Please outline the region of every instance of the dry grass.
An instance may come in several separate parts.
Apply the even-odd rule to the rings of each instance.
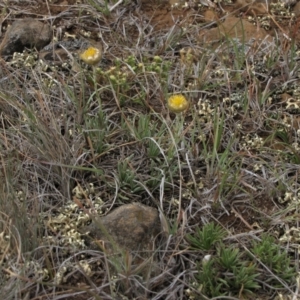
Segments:
[[[176,27],[158,30],[144,16],[131,14],[131,4],[120,4],[110,12],[97,10],[96,0],[72,6],[65,13],[65,19],[77,17],[81,25],[76,29],[89,28],[95,33],[99,32],[106,51],[100,68],[92,70],[79,63],[76,71],[60,69],[44,72],[36,64],[33,68],[18,67],[2,62],[0,83],[1,135],[0,252],[1,268],[0,290],[5,299],[220,299],[260,299],[274,299],[282,294],[288,299],[297,299],[299,284],[299,259],[298,255],[299,237],[299,138],[299,54],[293,41],[256,42],[245,44],[229,39],[214,50],[199,46],[196,39],[198,29],[192,27],[183,31]],[[116,205],[132,202],[140,202],[160,209],[163,231],[156,241],[155,254],[143,265],[132,264],[137,253],[114,257],[100,251],[87,249],[77,229],[84,225],[77,218],[81,207],[74,209],[74,195],[87,208],[101,204],[99,211],[109,211]],[[170,94],[183,93],[190,100],[190,110],[176,116],[167,110],[166,100]],[[225,235],[207,248],[203,248],[201,233],[206,243],[208,238],[201,230],[211,223],[222,227]],[[224,268],[224,257],[233,249],[239,249],[233,270]],[[211,254],[211,279],[202,259]],[[65,218],[59,222],[56,218],[62,211]],[[195,237],[198,243],[193,244],[188,237]],[[23,8],[16,5],[15,9],[20,12]]]

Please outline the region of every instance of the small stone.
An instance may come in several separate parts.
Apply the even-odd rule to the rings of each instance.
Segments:
[[[211,10],[207,10],[204,14],[204,19],[206,22],[210,22],[215,21],[219,18],[218,17],[216,13],[217,12],[215,12]]]
[[[11,55],[15,52],[22,52],[26,48],[34,48],[34,47],[38,50],[42,49],[45,46],[51,41],[52,36],[52,32],[50,26],[32,18],[20,20],[14,22],[7,30],[3,40],[0,46],[0,54],[4,56]]]
[[[295,17],[299,17],[300,15],[300,2],[299,2],[294,6],[293,11],[295,15]]]
[[[149,250],[149,245],[151,241],[161,230],[160,220],[158,212],[156,209],[137,203],[122,205],[111,212],[111,213],[104,217],[95,221],[84,229],[85,232],[89,232],[89,238],[90,236],[95,244],[95,241],[100,241],[105,243],[105,248],[110,248],[109,243],[110,239],[112,238],[116,244],[122,248],[130,251]]]

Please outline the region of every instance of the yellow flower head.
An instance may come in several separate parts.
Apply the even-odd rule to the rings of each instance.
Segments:
[[[171,111],[177,113],[182,112],[188,109],[189,105],[189,103],[187,99],[181,94],[177,94],[179,95],[174,95],[170,97],[169,96],[168,103],[168,107],[170,110]]]
[[[80,58],[86,63],[90,65],[95,65],[101,60],[102,56],[102,52],[100,49],[93,47],[89,47],[89,48],[84,51],[84,52],[80,54]]]

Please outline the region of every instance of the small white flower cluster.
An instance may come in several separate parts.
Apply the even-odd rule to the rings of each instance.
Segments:
[[[64,278],[65,273],[68,271],[68,267],[64,265],[59,268],[59,269],[56,273],[54,279],[54,284],[57,285],[58,285],[65,281]]]
[[[296,227],[291,227],[291,228],[287,230],[284,234],[279,240],[282,243],[289,243],[290,247],[297,248],[299,252],[300,248],[300,229]]]
[[[293,183],[293,184],[289,186],[289,190],[285,192],[284,197],[281,197],[278,199],[279,203],[286,203],[288,202],[292,206],[298,207],[300,203],[300,188],[298,184],[297,183]]]
[[[247,134],[247,135],[243,137],[243,140],[241,144],[242,144],[242,148],[246,149],[247,150],[259,149],[263,146],[264,142],[263,138],[259,137],[257,134],[251,135]]]
[[[213,118],[214,112],[214,108],[212,108],[212,106],[209,100],[204,100],[200,98],[197,104],[197,105],[199,108],[198,113],[200,117],[200,121],[207,122],[205,121],[210,120]]]
[[[275,16],[284,17],[294,18],[295,16],[295,14],[291,12],[290,5],[286,5],[285,1],[281,0],[282,1],[275,2],[271,2],[270,5],[270,13]]]
[[[7,253],[7,251],[10,247],[10,241],[11,237],[4,232],[6,231],[2,231],[0,234],[0,259],[3,260],[3,259],[2,255],[4,254],[9,255],[9,250]]]
[[[26,261],[24,265],[25,271],[25,272],[27,275],[28,276],[32,276],[31,279],[42,280],[47,281],[50,277],[49,278],[49,273],[47,269],[42,267],[42,266],[39,262],[35,261]]]
[[[44,237],[44,243],[49,245],[52,244],[58,244],[63,247],[66,247],[65,251],[71,251],[85,248],[85,243],[81,233],[77,230],[86,225],[91,219],[91,215],[82,210],[83,208],[99,215],[103,213],[102,209],[103,203],[102,199],[96,195],[94,184],[90,183],[85,189],[78,186],[75,187],[72,192],[77,202],[70,201],[60,208],[57,214],[50,216],[47,214],[41,215],[48,230],[48,236]]]
[[[92,268],[91,267],[87,260],[80,260],[79,263],[80,264],[76,266],[78,270],[82,269],[83,273],[84,272],[86,276],[91,277],[93,274]]]
[[[260,27],[266,30],[270,30],[271,26],[271,16],[267,15],[265,16],[257,16],[259,17],[248,16],[248,21],[252,23],[253,25],[257,25],[257,23],[259,23]]]
[[[193,290],[189,288],[185,290],[185,294],[187,295],[189,300],[194,300],[198,299],[198,294],[193,291]],[[193,283],[192,281],[192,287],[200,292],[201,292],[202,287],[198,282],[194,281]]]
[[[64,262],[56,273],[54,279],[54,284],[58,284],[65,283],[67,282],[69,277],[72,276],[73,273],[77,271],[82,272],[87,276],[92,276],[93,274],[92,268],[88,261],[84,259],[78,261],[78,263],[74,263],[70,261],[68,261]]]
[[[261,163],[256,163],[255,165],[254,163],[253,170],[256,172],[261,171],[261,170],[263,166]]]
[[[300,99],[295,98],[291,97],[292,98],[287,99],[286,104],[286,110],[290,112],[291,113],[299,113],[300,111]]]
[[[223,102],[227,108],[228,107],[229,107],[229,111],[232,116],[234,116],[238,114],[242,108],[242,104],[245,96],[241,93],[230,93],[232,94],[228,97],[223,98]]]
[[[84,31],[83,29],[79,31],[81,32],[80,33],[85,37],[90,38],[91,36],[91,32],[89,31]]]
[[[35,66],[37,63],[38,56],[37,53],[26,53],[24,50],[22,53],[14,52],[12,60],[8,63],[11,65],[15,66],[19,68],[23,67],[27,68],[31,68]]]

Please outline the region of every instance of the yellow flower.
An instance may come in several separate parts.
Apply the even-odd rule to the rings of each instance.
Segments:
[[[89,48],[84,51],[84,52],[80,54],[80,58],[86,63],[90,65],[96,65],[101,60],[102,56],[102,52],[100,49],[93,47],[89,47]]]
[[[169,96],[168,103],[168,107],[170,110],[171,111],[177,113],[182,112],[188,109],[189,105],[189,103],[187,99],[181,94],[177,94],[179,95],[174,95],[170,97]]]

